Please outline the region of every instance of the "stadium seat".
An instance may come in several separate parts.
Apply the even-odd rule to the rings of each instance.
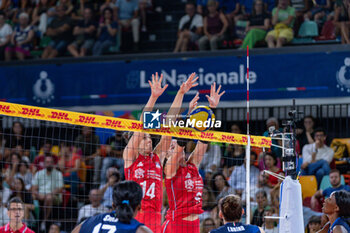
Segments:
[[[318,26],[316,22],[312,21],[304,21],[300,28],[298,33],[299,37],[304,37],[302,38],[309,37],[314,37],[318,36]]]
[[[321,182],[320,187],[321,190],[325,190],[327,188],[331,187],[330,181],[329,179],[329,175],[325,175],[327,176],[324,176]],[[341,184],[343,185],[345,184],[345,180],[343,175],[341,175]]]
[[[300,176],[300,180],[299,181],[301,185],[302,191],[302,197],[303,199],[307,197],[311,197],[316,193],[317,189],[317,181],[315,176]]]

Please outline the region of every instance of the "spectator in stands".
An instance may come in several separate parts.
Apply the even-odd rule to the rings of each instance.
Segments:
[[[321,231],[321,217],[319,216],[313,216],[309,219],[306,229],[306,233],[317,233],[320,229]]]
[[[81,156],[76,153],[73,153],[68,146],[64,145],[61,148],[60,154],[60,159],[58,163],[59,170],[62,172],[64,181],[65,184],[69,184],[71,186],[70,190],[72,195],[76,195],[78,192],[78,187],[79,179],[78,174],[79,170],[81,167]]]
[[[326,15],[328,15],[332,10],[332,0],[315,0],[313,6],[307,14],[308,15],[308,19],[313,19],[318,23],[324,19]]]
[[[19,198],[15,197],[9,201],[8,206],[8,211],[9,223],[4,226],[0,227],[0,232],[14,232],[29,233],[33,233],[35,232],[30,229],[22,222],[24,217],[24,204]]]
[[[277,159],[274,153],[273,153],[268,152],[264,154],[264,161],[265,169],[263,170],[267,170],[276,174],[284,175],[283,174],[283,170],[282,172],[281,168],[277,167]],[[275,187],[278,183],[279,185],[279,179],[274,176],[270,175],[263,171],[261,172],[259,179],[259,187],[262,188],[266,187],[267,189],[271,189]]]
[[[208,186],[204,186],[203,188],[202,199],[202,208],[204,212],[198,216],[201,222],[207,218],[211,216],[211,212],[215,206],[216,203],[214,194]]]
[[[210,231],[216,229],[217,225],[216,227],[215,221],[211,218],[209,217],[205,219],[201,222],[200,227],[200,233],[210,233]]]
[[[349,9],[350,5],[349,1],[336,1],[335,6],[335,12],[334,21],[336,26],[340,29],[341,39],[341,43],[344,44],[350,44],[349,30],[350,20],[350,13],[348,9]]]
[[[254,0],[240,0],[241,8],[241,13],[243,17],[243,18],[240,19],[245,19],[249,18],[249,17],[252,13]]]
[[[70,17],[74,9],[74,5],[72,4],[71,0],[58,0],[57,2],[57,6],[64,6],[65,10],[65,15]]]
[[[23,60],[27,57],[30,56],[30,51],[32,48],[32,41],[34,37],[34,32],[33,28],[29,23],[29,15],[26,13],[21,13],[19,16],[19,25],[16,26],[12,34],[10,42],[11,42],[10,46],[7,46],[5,50],[5,59],[6,61],[10,61],[14,55],[15,55],[17,59],[22,60]]]
[[[196,13],[195,3],[191,2],[187,2],[186,7],[186,15],[181,18],[179,23],[178,32],[178,37],[174,51],[175,52],[179,52],[179,51],[183,52],[187,51],[189,42],[195,43],[193,42],[195,42],[199,39],[202,34],[203,30],[203,19],[201,15]]]
[[[223,159],[222,157],[221,165],[223,168],[223,173],[226,177],[230,177],[231,174],[235,167],[236,166],[241,166],[244,162],[245,154],[245,150],[243,146],[242,145],[234,144],[227,144],[225,149]],[[242,132],[239,125],[234,123],[231,127],[231,133],[239,134],[243,133]]]
[[[244,160],[244,164],[235,167],[229,179],[229,184],[234,190],[235,194],[240,196],[242,200],[246,200],[246,175],[245,177],[246,171],[246,160]],[[251,151],[250,160],[250,193],[251,197],[249,198],[254,199],[254,195],[256,191],[258,184],[259,173],[259,169],[253,165],[257,161],[257,157],[256,153],[252,152]]]
[[[197,0],[196,3],[197,9],[197,13],[203,15],[201,16],[205,16],[207,13],[207,6],[208,0]],[[218,1],[216,1],[217,5],[219,4]]]
[[[29,169],[29,165],[28,165],[27,161],[26,161],[22,159],[22,160],[19,164],[17,169],[17,173],[15,174],[14,178],[21,178],[24,182],[26,191],[27,190],[31,190],[32,178],[33,176]]]
[[[321,206],[322,203],[319,203],[319,199],[323,197],[326,198],[328,198],[334,191],[343,190],[350,192],[350,186],[341,184],[341,175],[339,170],[335,169],[334,169],[330,171],[329,176],[331,187],[329,187],[324,190],[319,189],[312,197],[311,200],[311,208],[313,209],[317,209],[317,207]]]
[[[18,17],[21,13],[25,13],[31,16],[33,8],[32,7],[32,2],[27,0],[17,0],[15,1],[11,1],[12,3],[10,9],[9,7],[8,15],[11,20],[14,24],[17,24],[19,20],[19,17]]]
[[[31,193],[25,190],[25,186],[24,181],[20,178],[14,178],[13,182],[11,185],[12,195],[11,193],[10,199],[14,198],[15,197],[19,198],[24,204],[24,219],[26,220],[30,220],[28,219],[34,220],[33,215],[31,218],[30,214],[34,209],[34,205]]]
[[[109,167],[116,166],[121,174],[122,180],[124,176],[124,161],[122,156],[123,150],[124,149],[126,145],[125,141],[122,137],[122,134],[118,131],[116,131],[115,135],[108,138],[106,142],[106,154],[107,152],[106,158],[103,159],[101,173],[101,183],[105,183],[107,178],[106,175],[107,170]]]
[[[258,205],[256,209],[253,212],[251,224],[256,225],[261,227],[264,221],[264,217],[265,209],[268,205],[267,193],[263,190],[260,190],[256,192],[256,201]]]
[[[116,15],[115,17],[120,27],[119,33],[122,33],[123,29],[127,29],[128,30],[131,26],[133,36],[134,48],[135,52],[136,51],[138,50],[139,38],[139,32],[140,22],[138,16],[139,6],[139,2],[136,0],[118,0],[116,4]]]
[[[289,6],[289,0],[279,0],[277,7],[274,8],[272,12],[272,24],[275,29],[267,33],[266,40],[269,48],[275,48],[275,47],[279,48],[293,40],[294,35],[293,32],[293,28],[295,17],[295,9]]]
[[[13,179],[18,169],[19,164],[21,160],[21,156],[17,153],[12,153],[10,158],[11,158],[10,162],[6,167],[5,165],[6,169],[3,175],[4,175],[6,183],[9,185],[11,185],[13,181]]]
[[[110,167],[107,171],[107,176],[108,182],[100,185],[99,190],[102,197],[103,195],[103,205],[111,210],[113,201],[112,198],[113,190],[113,186],[119,182],[120,180],[120,175],[119,170],[113,167]]]
[[[30,145],[30,144],[25,136],[25,129],[22,123],[18,121],[14,121],[16,122],[13,122],[11,132],[6,139],[6,143],[5,147],[8,148],[14,148],[18,145],[21,145],[23,149],[29,149]]]
[[[219,13],[217,9],[217,2],[214,0],[209,0],[207,6],[208,12],[207,16],[204,17],[204,36],[199,39],[199,49],[202,50],[207,50],[209,44],[210,51],[211,50],[217,50],[219,47],[220,42],[224,39],[224,33],[225,33],[228,26],[228,23],[226,18],[224,14],[223,13]]]
[[[229,24],[232,25],[234,21],[236,16],[239,14],[240,10],[240,1],[238,0],[218,0],[219,6],[220,10],[221,8],[222,13],[224,13],[227,19]]]
[[[94,216],[98,214],[106,213],[110,210],[101,204],[102,197],[101,194],[98,189],[91,189],[89,195],[89,200],[91,204],[84,205],[84,206],[80,208],[78,216],[77,223],[80,223],[83,218],[88,218]]]
[[[242,44],[241,48],[246,49],[248,45],[250,47],[248,48],[253,48],[257,42],[264,40],[267,33],[267,31],[270,27],[270,16],[264,9],[264,4],[262,0],[255,0],[254,2],[253,9],[252,13],[248,19],[245,30],[247,34],[246,35]]]
[[[50,4],[49,0],[40,0],[36,6],[33,11],[31,25],[36,26],[37,28],[37,32],[39,37],[43,37],[43,36],[46,32],[47,27],[49,22],[50,12],[49,14]]]
[[[3,195],[1,191],[0,192],[0,198],[2,201],[0,203],[0,225],[2,226],[8,223],[9,221],[8,211],[3,201]]]
[[[298,129],[297,132],[297,138],[300,144],[300,147],[303,148],[305,144],[310,144],[314,143],[313,135],[314,131],[315,123],[315,119],[310,115],[303,118],[303,129]]]
[[[44,59],[56,57],[64,52],[65,52],[67,45],[71,38],[71,25],[72,25],[70,17],[66,15],[65,11],[66,13],[67,8],[62,5],[60,5],[56,7],[57,16],[51,21],[47,28],[46,35],[50,37],[51,41],[48,46],[44,49],[42,56]]]
[[[11,194],[11,191],[8,184],[4,182],[6,180],[2,177],[4,176],[0,176],[0,189],[1,203],[5,206],[6,206],[8,201]]]
[[[141,25],[141,30],[142,32],[146,32],[147,30],[146,22],[147,18],[147,9],[150,9],[152,6],[152,0],[140,0],[139,2],[139,6],[141,19],[142,27]]]
[[[233,187],[230,187],[230,186],[223,174],[219,172],[218,172],[214,174],[211,181],[211,187],[215,196],[216,196],[216,201],[218,201],[223,197],[229,194],[233,194],[235,191]]]
[[[75,41],[68,46],[68,51],[75,57],[83,57],[92,49],[96,32],[97,26],[93,19],[93,14],[92,9],[88,8],[84,8],[84,19],[82,20],[74,27],[73,34],[75,37]]]
[[[114,21],[113,20],[113,10],[110,8],[105,8],[103,12],[104,17],[103,18],[103,22],[101,22],[98,28],[97,34],[97,38],[98,38],[93,48],[93,54],[94,56],[98,56],[103,54],[107,52],[110,47],[116,44],[116,36],[118,29],[118,24]]]
[[[273,9],[276,5],[277,0],[264,0],[265,10],[266,12],[271,13]],[[299,1],[305,1],[303,0],[296,0]]]
[[[6,16],[4,12],[2,11],[0,11],[0,60],[4,60],[4,55],[6,46],[10,43],[12,33],[12,29],[10,25],[6,23]]]
[[[64,187],[63,182],[63,178],[62,173],[54,168],[54,160],[52,156],[45,156],[45,169],[39,171],[35,174],[32,185],[32,195],[34,199],[39,201],[42,205],[44,210],[43,219],[40,226],[40,231],[46,231],[46,223],[52,211],[52,206],[61,203],[62,199],[61,193]]]
[[[269,216],[277,217],[277,215],[274,209],[275,208],[269,207],[271,206],[266,206],[264,210],[264,213],[263,228],[265,232],[266,233],[277,233],[279,232],[276,222],[276,220],[267,218],[264,217],[271,217]]]
[[[266,126],[267,130],[263,133],[263,136],[268,137],[270,136],[270,131],[273,133],[283,132],[283,129],[279,127],[279,123],[277,118],[273,117],[269,117],[266,122]],[[282,155],[282,150],[279,148],[273,146],[271,149],[271,150],[279,159]],[[272,140],[272,144],[275,145],[282,145],[281,140],[273,139]],[[260,166],[260,163],[259,164]]]
[[[212,142],[208,145],[207,150],[204,154],[202,161],[200,164],[199,169],[205,172],[215,173],[219,167],[220,165],[221,154],[222,148],[222,144],[220,143]]]
[[[49,140],[45,140],[43,143],[39,156],[36,156],[34,160],[32,170],[33,174],[37,171],[44,169],[44,164],[46,156],[52,156],[54,160],[54,164],[57,165],[58,161],[58,157],[55,155],[51,153],[52,146],[52,142]]]
[[[303,162],[301,166],[303,175],[315,175],[319,186],[324,175],[328,175],[330,171],[330,164],[333,158],[334,152],[331,148],[325,145],[326,135],[325,129],[320,128],[314,129],[314,139],[315,143],[305,145],[303,148],[302,153]]]
[[[81,134],[77,137],[75,141],[75,145],[76,147],[81,149],[82,151],[82,156],[81,160],[85,162],[86,165],[93,166],[94,170],[93,175],[93,182],[97,183],[99,181],[100,177],[100,167],[101,163],[100,150],[100,141],[98,136],[94,134],[94,129],[90,127],[84,126],[83,125],[81,132]]]
[[[49,233],[60,233],[61,232],[60,229],[60,224],[58,223],[54,223],[52,224],[51,224],[49,229]]]

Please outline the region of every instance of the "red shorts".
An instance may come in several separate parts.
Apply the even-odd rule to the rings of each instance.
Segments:
[[[139,211],[135,219],[140,222],[143,223],[152,230],[153,233],[161,233],[161,213],[156,212],[152,211]]]
[[[199,219],[192,221],[188,221],[180,219],[177,219],[173,220],[167,220],[163,223],[162,228],[162,233],[199,233],[200,231],[200,221]]]

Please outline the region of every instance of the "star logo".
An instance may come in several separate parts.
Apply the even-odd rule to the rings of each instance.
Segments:
[[[158,121],[159,119],[159,117],[163,114],[159,113],[159,111],[158,109],[155,113],[151,113],[151,114],[153,117],[151,121],[152,122],[157,119]]]
[[[157,112],[144,112],[143,119],[143,128],[146,129],[160,129],[161,125],[160,116],[163,114],[159,113],[159,110],[155,111]]]

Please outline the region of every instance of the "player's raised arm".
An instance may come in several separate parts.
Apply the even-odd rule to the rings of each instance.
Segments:
[[[188,79],[181,86],[168,112],[166,117],[166,121],[170,122],[171,120],[172,122],[176,121],[176,118],[180,111],[180,109],[182,105],[184,95],[193,87],[197,86],[199,84],[195,82],[199,79],[197,78],[195,73],[192,73]],[[160,141],[156,147],[155,148],[154,152],[160,156],[160,160],[163,165],[163,163],[166,153],[163,152],[165,152],[169,149],[171,141],[171,137],[169,136],[162,136]]]
[[[206,151],[208,146],[208,142],[206,142],[198,141],[195,149],[191,154],[188,161],[194,164],[198,167],[200,164]],[[217,90],[216,89],[216,83],[214,82],[215,83],[211,85],[210,96],[206,95],[207,98],[209,103],[209,107],[213,109],[216,108],[220,101],[221,96],[226,92],[224,90],[221,94],[220,92],[221,88],[221,85],[219,86]]]
[[[158,74],[157,72],[156,75],[152,75],[152,81],[148,81],[151,89],[151,95],[147,103],[142,112],[140,119],[141,123],[143,120],[143,116],[145,111],[152,111],[155,104],[159,96],[161,96],[165,90],[168,86],[169,85],[165,85],[163,88],[161,85],[163,77],[163,75],[161,75],[159,79]],[[137,158],[138,148],[138,146],[141,140],[144,136],[144,133],[140,132],[135,132],[130,139],[126,147],[123,152],[123,156],[124,162],[125,163],[124,167],[127,168],[132,165],[133,161]]]

